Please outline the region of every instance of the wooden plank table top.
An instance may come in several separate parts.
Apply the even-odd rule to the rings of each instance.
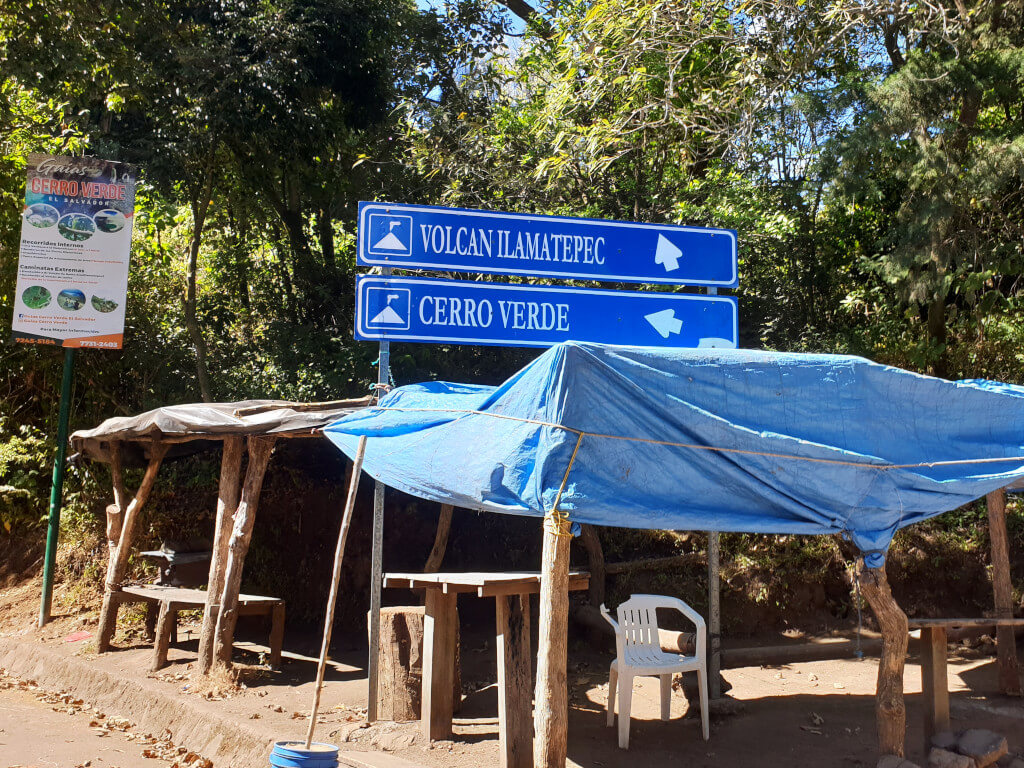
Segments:
[[[147,584],[145,585],[131,585],[122,587],[121,591],[133,595],[158,601],[165,601],[190,605],[200,607],[205,606],[207,598],[207,591],[202,589]],[[271,605],[284,602],[281,598],[240,594],[238,600],[239,606]]]
[[[530,640],[530,595],[540,593],[541,573],[525,572],[391,573],[384,574],[383,586],[389,588],[425,589],[425,606],[421,709],[421,729],[428,740],[451,739],[452,731],[455,625],[457,621],[456,602],[459,594],[494,598],[496,602],[496,643],[498,660],[499,738],[500,768],[533,768],[532,684],[533,680]],[[589,572],[570,572],[568,589],[585,591],[589,584]]]
[[[908,620],[909,629],[919,629],[936,627],[941,628],[982,627],[1011,626],[1024,626],[1024,618],[917,618]]]
[[[446,594],[476,593],[477,597],[485,597],[514,594],[537,594],[540,590],[541,573],[532,571],[520,571],[516,572],[450,572],[428,573],[385,573],[383,584],[384,588],[439,589]],[[572,591],[588,589],[590,574],[584,571],[570,571],[569,588]]]

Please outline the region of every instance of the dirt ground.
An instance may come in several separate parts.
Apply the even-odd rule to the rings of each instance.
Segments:
[[[659,721],[657,680],[641,678],[634,687],[630,751],[618,750],[614,729],[605,726],[608,654],[596,653],[580,641],[570,645],[569,672],[570,702],[569,765],[632,768],[640,761],[652,766],[790,766],[800,768],[875,766],[874,695],[877,659],[823,661],[724,670],[733,712],[712,717],[710,741],[701,740],[699,722],[681,690],[673,693],[671,721]],[[171,648],[169,666],[154,675],[147,672],[152,647],[138,636],[119,634],[115,651],[99,657],[94,651],[95,608],[76,605],[73,596],[57,593],[57,619],[43,630],[34,629],[38,581],[0,592],[0,635],[24,643],[40,643],[115,675],[144,679],[158,694],[213,708],[240,724],[276,739],[303,738],[312,697],[317,637],[286,635],[284,665],[276,672],[262,666],[266,628],[240,625],[237,659],[239,685],[194,680],[191,667],[197,650],[197,624],[181,626],[178,645]],[[461,768],[498,765],[496,678],[493,623],[464,621],[462,657],[465,699],[456,719],[454,740],[429,744],[420,737],[417,722],[365,724],[365,641],[360,645],[363,627],[336,627],[316,736],[351,750],[384,750],[422,767]],[[994,659],[965,648],[951,650],[949,669],[953,724],[956,729],[984,726],[1008,737],[1011,752],[1024,753],[1024,701],[998,696]],[[908,758],[923,762],[920,669],[912,656],[906,670]],[[0,710],[0,728],[10,715]],[[74,691],[75,680],[67,680],[67,691]],[[764,638],[765,644],[779,644],[777,638]],[[132,712],[107,712],[129,718]]]

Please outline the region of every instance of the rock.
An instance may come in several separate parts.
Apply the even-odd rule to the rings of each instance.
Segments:
[[[943,749],[933,747],[930,752],[928,758],[928,768],[976,768],[976,763],[972,758]]]
[[[999,759],[996,764],[1000,768],[1024,768],[1024,756],[1008,754]]]
[[[885,755],[878,761],[876,768],[920,768],[917,765],[901,757],[893,755]]]
[[[965,732],[960,738],[957,745],[957,750],[960,754],[973,758],[978,768],[986,768],[1008,753],[1008,746],[1006,738],[989,730],[979,729],[972,729]]]
[[[933,735],[931,739],[931,746],[948,751],[955,751],[961,734],[949,730],[939,732]]]

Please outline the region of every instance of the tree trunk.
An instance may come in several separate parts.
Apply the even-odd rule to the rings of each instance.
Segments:
[[[906,722],[906,711],[903,690],[904,667],[908,643],[908,621],[906,615],[894,599],[883,568],[867,568],[862,559],[857,562],[862,591],[878,620],[883,638],[883,645],[878,674],[876,692],[876,722],[880,754],[904,757]]]
[[[382,607],[378,663],[378,700],[380,704],[379,718],[384,720],[399,721],[419,720],[420,716],[423,656],[424,608],[419,606]]]
[[[190,239],[186,275],[186,295],[184,307],[184,323],[194,346],[196,362],[197,377],[202,401],[209,402],[213,400],[207,364],[207,347],[197,320],[197,263],[202,240],[203,232],[212,194],[213,172],[211,163],[199,195],[190,201],[193,218],[193,231]]]

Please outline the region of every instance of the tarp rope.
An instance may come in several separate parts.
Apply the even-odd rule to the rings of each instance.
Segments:
[[[584,436],[643,443],[696,450],[762,457],[882,470],[891,470],[992,463],[1015,461],[1024,462],[1024,456],[1016,456],[972,459],[942,460],[903,464],[861,462],[813,457],[791,454],[696,444],[636,437],[590,432],[547,421],[477,410],[458,409],[407,408],[372,406],[375,410],[402,412],[445,413],[465,415],[478,415],[558,429],[578,435],[580,439]],[[569,469],[563,479],[563,490]],[[577,440],[576,451],[580,446]],[[560,488],[559,499],[562,492]]]
[[[584,433],[579,432],[575,446],[550,512],[546,514],[544,520],[549,532],[556,536],[571,537],[571,522],[567,512],[563,512],[560,508],[560,501],[567,484],[568,478],[576,458]]]

